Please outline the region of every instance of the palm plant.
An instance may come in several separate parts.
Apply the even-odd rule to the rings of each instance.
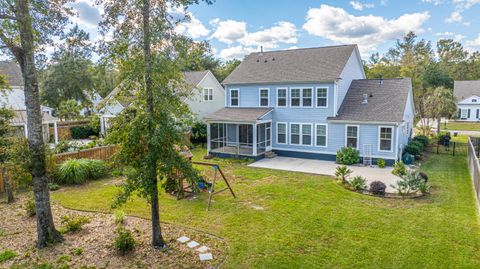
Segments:
[[[351,175],[353,171],[348,168],[347,166],[343,165],[337,167],[335,173],[336,178],[342,182],[342,183],[346,183],[347,182],[347,178]]]

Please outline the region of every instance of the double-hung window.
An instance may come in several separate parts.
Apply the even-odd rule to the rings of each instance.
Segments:
[[[290,124],[290,144],[297,145],[301,144],[300,143],[300,129],[301,125],[299,124]]]
[[[268,107],[269,105],[269,89],[265,88],[263,88],[259,90],[260,106],[261,107]]]
[[[231,89],[230,92],[230,106],[233,107],[238,107],[239,105],[239,89]]]
[[[466,119],[470,117],[469,114],[469,109],[461,109],[461,119]]]
[[[313,89],[311,88],[305,88],[303,89],[302,90],[302,106],[305,107],[311,107],[312,105],[313,93]]]
[[[287,89],[285,88],[278,88],[277,91],[277,107],[286,107],[287,105]]]
[[[310,124],[302,124],[302,135],[301,144],[304,145],[312,145],[312,125]]]
[[[301,97],[300,99],[301,93],[301,89],[297,88],[292,88],[290,91],[290,98],[291,98],[290,102],[290,106],[293,107],[300,107],[301,103]]]
[[[326,147],[327,145],[327,125],[325,124],[317,124],[316,127],[316,146],[322,147]]]
[[[316,97],[316,106],[326,108],[328,105],[328,88],[317,88]]]
[[[393,133],[393,128],[391,127],[379,127],[379,151],[392,151]]]
[[[213,89],[209,88],[204,88],[203,91],[203,97],[204,101],[212,101],[213,99]]]
[[[287,124],[285,123],[277,123],[277,144],[286,144],[287,142]]]
[[[358,126],[352,126],[347,125],[346,128],[346,147],[358,148]]]

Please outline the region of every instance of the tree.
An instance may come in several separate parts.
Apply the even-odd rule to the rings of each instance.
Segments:
[[[424,103],[425,116],[431,118],[437,119],[437,132],[440,132],[441,117],[450,117],[456,113],[456,99],[453,94],[453,91],[444,87],[437,87],[428,89],[427,94],[424,98],[425,98]]]
[[[74,99],[70,99],[70,100],[63,101],[60,103],[59,110],[59,114],[60,118],[66,120],[70,120],[75,118],[79,116],[81,108],[80,107]]]
[[[150,0],[137,1],[131,0],[102,0],[105,12],[104,19],[101,24],[103,33],[108,33],[113,29],[114,40],[108,44],[108,50],[113,57],[117,57],[122,75],[126,81],[131,82],[132,87],[125,87],[136,91],[137,98],[131,103],[132,109],[124,110],[123,117],[129,119],[116,122],[122,127],[114,128],[110,134],[120,142],[119,160],[132,167],[134,171],[123,187],[123,191],[118,198],[117,203],[125,202],[132,193],[136,191],[148,200],[151,206],[152,232],[152,246],[156,248],[165,248],[165,242],[161,232],[160,223],[158,193],[158,180],[169,176],[174,171],[179,171],[188,179],[192,179],[196,176],[196,172],[188,161],[183,158],[179,151],[186,142],[182,127],[182,121],[188,113],[188,107],[181,101],[182,93],[179,89],[183,80],[180,71],[182,61],[176,60],[178,53],[175,47],[178,40],[173,29],[174,24],[167,12],[169,6],[186,6],[199,2],[195,0],[174,0],[170,1]]]
[[[51,65],[47,66],[41,81],[42,97],[45,103],[51,107],[58,109],[62,100],[66,100],[73,99],[80,102],[89,102],[88,95],[93,92],[94,84],[91,72],[93,65],[90,59],[92,52],[91,43],[89,38],[89,34],[79,28],[75,25],[63,39],[64,43],[54,52]]]
[[[453,88],[453,80],[447,72],[446,72],[441,68],[439,63],[433,62],[426,67],[426,68],[422,77],[423,81],[423,88],[433,88],[442,86],[451,89]]]
[[[239,65],[240,65],[241,61],[237,59],[232,59],[234,60],[229,60],[224,63],[223,62],[220,66],[213,70],[213,72],[217,79],[221,82]]]
[[[40,102],[35,61],[35,53],[52,41],[51,37],[60,34],[71,12],[64,6],[67,0],[50,1],[44,0],[29,1],[25,0],[5,0],[0,2],[0,49],[5,53],[14,57],[20,65],[24,81],[24,87],[27,116],[28,140],[31,157],[31,170],[33,185],[37,226],[37,248],[44,248],[49,244],[61,240],[61,234],[55,229],[50,204],[50,197],[46,172],[45,157],[45,149],[42,130],[42,114],[40,108]]]

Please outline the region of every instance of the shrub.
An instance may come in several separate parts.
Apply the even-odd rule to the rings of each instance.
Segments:
[[[369,192],[375,195],[385,195],[386,186],[383,182],[379,181],[372,181],[369,188]]]
[[[360,155],[359,151],[353,148],[349,147],[343,147],[341,150],[337,151],[336,160],[336,162],[340,164],[349,165],[357,163],[360,161]]]
[[[405,164],[401,161],[397,161],[393,166],[392,174],[397,176],[402,177],[406,175],[407,174],[407,170]]]
[[[101,178],[106,175],[106,170],[104,162],[100,160],[80,159],[70,159],[61,164],[58,168],[57,173],[57,177],[60,183],[65,184],[81,184],[85,183],[88,179],[97,179]]]
[[[202,144],[207,142],[207,126],[205,123],[197,121],[197,122],[194,123],[191,129],[191,134],[190,141],[193,143],[202,143]]]
[[[367,189],[366,182],[365,178],[364,178],[361,176],[355,176],[350,182],[349,180],[349,184],[353,190],[358,191],[362,191],[366,189]]]
[[[48,183],[48,187],[50,191],[55,191],[60,189],[60,186],[58,184],[54,183]]]
[[[381,158],[377,159],[377,164],[379,168],[384,168],[386,165],[385,160]]]
[[[124,255],[135,248],[136,243],[132,235],[131,231],[122,226],[118,226],[118,227],[115,232],[117,236],[116,236],[114,244],[116,249],[120,252],[121,255]]]
[[[72,138],[75,139],[86,139],[90,137],[91,136],[98,136],[98,130],[96,130],[90,126],[74,126],[70,128]]]
[[[113,216],[114,220],[117,225],[122,224],[123,224],[126,216],[125,215],[124,211],[120,210],[116,210],[115,212],[114,210]]]
[[[11,259],[17,256],[18,255],[14,252],[10,250],[6,250],[2,252],[0,252],[0,262],[3,262]]]
[[[347,166],[343,165],[341,166],[339,166],[336,168],[335,175],[337,179],[344,183],[346,182],[348,177],[351,175],[352,171]]]
[[[413,143],[409,143],[404,149],[406,153],[408,153],[415,156],[419,156],[421,154],[422,150],[418,145],[419,144]]]
[[[69,142],[66,140],[61,140],[55,147],[53,151],[57,154],[61,153],[68,152],[70,148],[71,147]]]
[[[423,194],[429,193],[430,187],[430,185],[425,181],[421,181],[418,185],[418,190]]]
[[[428,191],[429,186],[424,184],[426,184],[426,183],[419,175],[418,173],[408,173],[404,176],[403,176],[401,180],[397,181],[397,185],[396,186],[392,185],[397,191],[399,195],[404,196],[414,193],[421,190]]]
[[[429,142],[429,138],[426,136],[422,135],[418,135],[413,138],[414,141],[418,141],[422,143],[424,147],[428,146]]]
[[[29,217],[32,217],[36,215],[35,207],[35,203],[33,198],[30,198],[25,202],[24,207],[26,211],[26,215]]]
[[[84,250],[83,248],[75,248],[73,249],[69,252],[73,255],[78,256],[82,254],[83,254]]]
[[[62,226],[59,231],[63,234],[67,233],[74,232],[81,230],[82,226],[87,223],[90,223],[91,219],[85,216],[73,216],[65,215],[61,217],[61,222]]]
[[[417,140],[411,140],[409,143],[409,144],[417,146],[420,150],[421,151],[423,151],[425,146],[424,145],[421,141]]]

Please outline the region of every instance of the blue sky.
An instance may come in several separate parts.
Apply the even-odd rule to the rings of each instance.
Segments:
[[[262,0],[218,0],[212,5],[201,4],[189,7],[186,11],[192,19],[178,26],[177,31],[198,40],[208,40],[212,46],[215,55],[223,59],[241,58],[246,54],[258,50],[261,45],[267,50],[310,47],[340,44],[358,44],[364,59],[374,52],[384,52],[408,31],[413,30],[421,37],[434,42],[441,38],[451,38],[462,42],[468,50],[480,50],[480,16],[480,0],[406,0],[402,1],[386,0],[325,1],[283,0],[268,1]],[[94,5],[94,0],[78,0],[72,6],[78,12],[79,17],[72,19],[88,32],[94,40],[98,37],[96,33],[96,27],[102,12],[100,8]]]

